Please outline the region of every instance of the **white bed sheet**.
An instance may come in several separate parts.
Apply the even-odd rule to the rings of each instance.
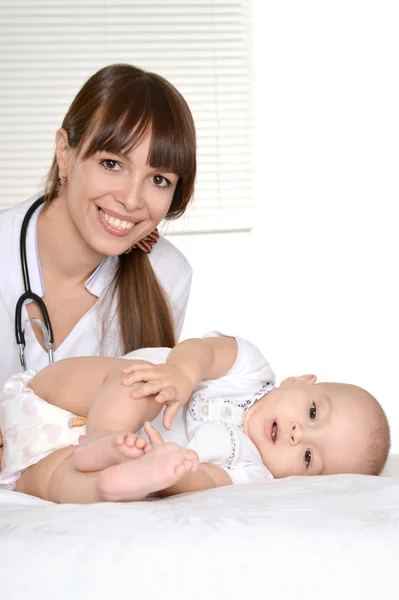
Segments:
[[[249,486],[234,486],[167,499],[128,504],[74,505],[59,506],[13,492],[2,491],[0,495],[0,595],[7,600],[108,600],[112,599],[163,600],[253,599],[262,598],[277,600],[327,600],[334,599],[391,600],[399,598],[399,477],[340,476],[296,478]]]

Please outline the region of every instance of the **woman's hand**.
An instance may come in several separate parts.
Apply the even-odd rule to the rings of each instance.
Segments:
[[[130,395],[133,399],[137,400],[147,396],[154,396],[154,400],[158,403],[164,403],[166,406],[163,418],[163,425],[168,431],[171,427],[172,422],[178,411],[189,399],[196,386],[194,382],[182,367],[175,363],[168,363],[159,365],[145,366],[141,366],[136,363],[129,366],[123,370],[123,374],[130,375],[122,380],[123,385],[129,385],[141,383]]]

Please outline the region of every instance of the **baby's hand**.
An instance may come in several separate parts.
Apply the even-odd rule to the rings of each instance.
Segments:
[[[188,400],[195,387],[195,385],[185,371],[177,363],[167,363],[162,365],[142,366],[137,364],[133,364],[123,370],[123,373],[131,375],[122,381],[123,385],[142,384],[137,387],[130,394],[133,399],[137,400],[147,396],[154,396],[156,403],[165,403],[166,406],[163,418],[163,424],[166,429],[170,429],[172,422],[180,407],[184,405]]]

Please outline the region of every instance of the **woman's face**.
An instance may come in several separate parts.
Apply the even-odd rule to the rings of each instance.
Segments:
[[[65,197],[69,213],[75,226],[86,243],[95,251],[106,256],[120,255],[155,229],[168,212],[179,177],[176,174],[152,168],[147,162],[151,140],[149,133],[136,148],[126,155],[118,155],[107,152],[99,152],[84,160],[76,155],[69,148],[66,169],[61,167],[60,172],[67,175],[67,181],[62,190],[60,196]]]

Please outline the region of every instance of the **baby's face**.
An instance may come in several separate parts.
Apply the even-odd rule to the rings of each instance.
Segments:
[[[364,391],[351,385],[332,383],[323,383],[313,384],[287,380],[257,402],[248,412],[244,425],[244,431],[256,445],[265,465],[276,478],[298,475],[322,475],[342,473],[361,472],[366,449],[370,442],[374,416],[370,403]]]

